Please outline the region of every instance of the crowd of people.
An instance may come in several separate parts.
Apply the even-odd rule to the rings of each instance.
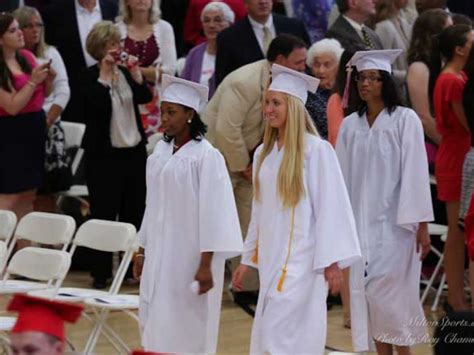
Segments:
[[[0,208],[14,211],[19,219],[32,210],[54,212],[57,193],[68,189],[73,181],[61,120],[86,124],[83,141],[85,174],[91,218],[129,222],[139,230],[140,248],[127,275],[140,280],[140,321],[144,349],[159,352],[215,353],[226,265],[233,274],[229,288],[235,302],[255,313],[250,353],[323,353],[326,339],[326,300],[328,292],[342,295],[344,326],[351,329],[354,351],[410,354],[410,346],[427,341],[427,329],[419,324],[408,326],[412,319],[425,319],[419,296],[422,261],[430,251],[429,221],[448,225],[443,259],[449,291],[444,305],[446,312],[464,312],[472,308],[464,290],[465,258],[468,254],[471,292],[474,288],[474,42],[473,7],[457,1],[365,0],[221,0],[168,1],[164,0],[10,0],[0,3],[0,53]],[[112,253],[88,252],[94,288],[105,289],[113,273]],[[161,137],[149,155],[146,142]]]

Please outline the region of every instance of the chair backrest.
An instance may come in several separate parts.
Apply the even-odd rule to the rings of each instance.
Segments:
[[[117,252],[121,251],[125,252],[129,250],[136,236],[136,229],[132,224],[120,222],[93,219],[83,223],[78,230],[74,239],[73,244],[77,246],[87,247],[92,249],[109,252]]]
[[[17,220],[15,213],[11,211],[5,210],[0,210],[0,240],[3,240],[8,241],[12,235],[14,230],[16,226]]]
[[[70,254],[68,252],[64,251],[34,247],[26,247],[15,253],[7,267],[7,274],[13,274],[18,275],[32,279],[42,281],[47,281],[63,279],[70,268],[71,260]]]
[[[81,146],[83,136],[86,128],[85,124],[72,122],[61,121],[61,127],[63,128],[65,135],[65,144],[66,148],[77,147]]]
[[[83,149],[79,147],[81,147],[82,141],[86,128],[85,124],[71,122],[61,121],[61,125],[65,133],[65,145],[67,149],[70,148],[76,147],[78,148],[74,156],[71,164],[71,168],[73,177],[76,173],[84,153]]]
[[[71,241],[76,228],[75,220],[70,216],[40,212],[33,212],[24,216],[19,223],[15,233],[15,239],[24,239],[43,244],[52,245],[63,244],[63,250],[65,250]]]

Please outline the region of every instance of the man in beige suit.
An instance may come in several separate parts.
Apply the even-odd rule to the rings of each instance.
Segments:
[[[264,127],[263,122],[262,109],[263,95],[270,81],[271,64],[276,63],[300,71],[304,71],[307,51],[305,42],[296,37],[285,33],[274,38],[269,47],[267,54],[267,58],[244,66],[232,72],[222,81],[203,114],[203,120],[208,126],[208,140],[221,151],[225,158],[232,181],[242,232],[245,239],[250,219],[252,199],[252,168],[253,153],[262,140]],[[255,271],[253,278],[249,276],[243,290],[248,291],[258,290],[258,279]],[[232,271],[238,266],[240,259],[232,260]]]

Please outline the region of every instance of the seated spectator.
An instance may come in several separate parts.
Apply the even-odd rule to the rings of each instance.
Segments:
[[[192,49],[186,58],[186,63],[181,76],[184,79],[200,83],[209,87],[209,98],[212,97],[216,87],[215,82],[215,64],[217,48],[217,35],[224,29],[233,24],[235,16],[233,12],[229,6],[222,2],[211,2],[202,9],[201,18],[202,25],[207,41],[200,44]]]
[[[328,28],[328,16],[331,9],[331,5],[332,1],[322,0],[292,0],[294,17],[300,19],[304,24],[310,36],[311,43],[315,43],[325,37],[326,32]]]
[[[217,39],[216,72],[216,85],[218,86],[225,76],[236,69],[242,66],[265,58],[270,43],[275,36],[285,33],[293,35],[300,38],[309,45],[310,42],[308,34],[302,22],[298,20],[289,18],[278,14],[272,14],[272,8],[273,4],[272,0],[245,0],[248,16],[221,32]]]
[[[441,69],[441,61],[433,61],[432,54],[434,51],[434,38],[445,28],[452,25],[452,19],[447,11],[440,9],[432,9],[426,11],[419,16],[414,25],[410,45],[407,54],[407,60],[409,65],[407,75],[407,82],[408,96],[412,108],[416,112],[422,123],[425,135],[425,141],[430,169],[433,173],[437,152],[437,148],[441,140],[441,136],[437,130],[432,99],[435,82],[438,75]]]
[[[471,18],[463,14],[457,13],[451,13],[452,21],[453,19],[453,24],[464,24],[472,27],[473,24]]]
[[[22,294],[16,294],[8,305],[7,310],[18,312],[18,316],[10,334],[10,343],[12,354],[35,354],[62,355],[66,353],[66,336],[65,323],[76,323],[80,317],[84,306],[66,302],[60,302],[47,299],[34,297]]]
[[[87,76],[84,80],[87,89],[84,103],[87,121],[83,144],[85,155],[86,178],[90,200],[92,218],[132,223],[139,230],[145,206],[145,196],[146,138],[139,111],[138,105],[148,103],[153,98],[138,64],[138,59],[131,55],[124,59],[120,59],[121,47],[120,43],[121,33],[111,21],[102,21],[95,25],[89,34],[86,42],[88,53],[99,63],[88,69]],[[112,253],[97,251],[91,251],[93,286],[97,288],[105,288],[107,278],[112,277]]]
[[[189,3],[184,22],[184,39],[186,44],[192,48],[201,43],[208,41],[202,22],[202,12],[206,5],[214,0],[190,0]],[[234,13],[235,17],[235,20],[239,21],[245,18],[247,11],[245,4],[245,0],[222,0],[218,2],[224,3],[230,7]]]
[[[309,92],[305,106],[313,120],[320,136],[324,139],[328,139],[328,124],[326,115],[328,99],[334,86],[341,56],[344,50],[336,39],[322,39],[312,45],[308,51],[307,64],[314,76],[320,80],[318,88],[315,93]]]
[[[334,38],[338,40],[344,49],[354,51],[372,49],[383,49],[383,46],[377,34],[365,24],[371,16],[375,15],[375,5],[374,0],[369,0],[357,2],[346,0],[336,0],[340,14],[336,21],[329,29],[326,35],[327,38]]]
[[[46,143],[45,180],[35,204],[37,210],[52,212],[56,212],[56,200],[55,193],[69,189],[72,180],[71,171],[65,148],[65,134],[60,123],[61,114],[69,101],[70,93],[66,69],[63,61],[58,51],[53,47],[46,44],[44,40],[43,22],[40,13],[35,8],[26,6],[20,8],[14,12],[14,14],[23,32],[25,43],[25,48],[31,51],[36,57],[40,64],[50,63],[51,67],[56,72],[56,76],[52,84],[52,92],[45,100],[43,107],[46,115],[48,131]]]
[[[419,14],[421,15],[422,13],[431,9],[445,9],[447,0],[416,0],[416,8]]]
[[[177,57],[173,29],[169,23],[159,18],[159,9],[157,0],[144,1],[130,0],[120,0],[119,5],[119,9],[120,19],[117,25],[121,33],[121,39],[123,42],[124,50],[138,59],[138,65],[141,72],[150,89],[154,94],[153,100],[146,105],[142,105],[139,107],[145,131],[147,136],[157,133],[160,125],[160,116],[158,92],[155,88],[155,84],[161,82],[161,76],[163,73],[171,75],[175,73]]]
[[[412,30],[412,27],[406,19],[402,15],[402,10],[408,6],[408,0],[381,0],[377,2],[376,26],[375,30],[381,41],[384,49],[402,49],[405,53],[408,49]],[[403,84],[405,83],[408,66],[406,56],[402,55],[397,58],[397,59],[393,66],[393,73],[398,83]]]

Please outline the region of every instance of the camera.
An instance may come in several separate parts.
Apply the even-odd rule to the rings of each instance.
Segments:
[[[127,52],[123,51],[115,51],[111,53],[111,54],[116,62],[121,62],[123,63],[127,61],[129,56],[129,55]]]

